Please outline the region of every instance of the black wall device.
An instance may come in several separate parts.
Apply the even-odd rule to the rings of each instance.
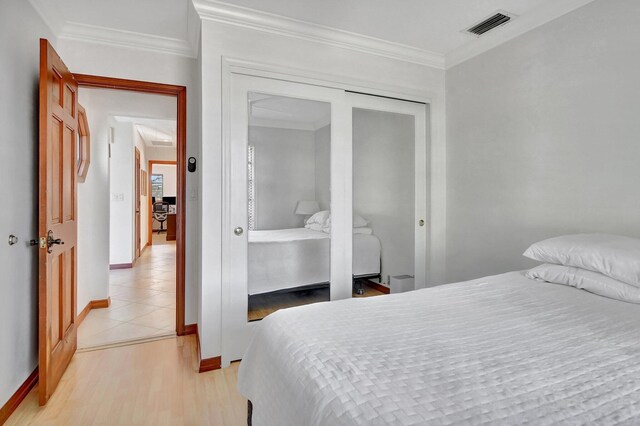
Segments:
[[[196,170],[196,161],[195,157],[189,157],[187,163],[189,173],[190,172],[195,172]]]

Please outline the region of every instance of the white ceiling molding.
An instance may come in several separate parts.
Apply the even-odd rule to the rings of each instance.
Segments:
[[[67,21],[62,17],[53,2],[46,0],[28,0],[56,36],[61,39],[77,40],[116,46],[134,48],[178,55],[193,58],[197,57],[200,27],[198,22],[189,15],[189,29],[188,40],[178,39],[143,33],[122,30]]]
[[[441,69],[445,67],[444,55],[405,45],[329,27],[243,7],[233,5],[212,0],[193,0],[196,10],[202,19],[290,37],[294,37],[348,49],[355,51],[427,66]]]
[[[78,40],[110,45],[148,50],[158,52],[167,53],[194,58],[197,56],[197,47],[185,40],[129,31],[72,22],[66,22],[58,37],[62,39]]]
[[[553,20],[585,5],[594,0],[557,0],[519,16],[511,21],[507,24],[471,41],[448,53],[446,56],[445,64],[447,69],[466,61],[499,45],[504,43]]]

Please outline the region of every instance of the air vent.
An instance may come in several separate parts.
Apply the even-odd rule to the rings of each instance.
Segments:
[[[154,140],[152,140],[151,143],[153,146],[157,146],[168,147],[173,146],[173,145],[172,141]]]
[[[496,13],[496,14],[471,27],[472,28],[467,29],[467,32],[480,36],[493,29],[505,24],[511,20],[511,16],[507,15],[503,13]]]

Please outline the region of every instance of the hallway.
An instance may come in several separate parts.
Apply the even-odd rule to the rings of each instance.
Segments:
[[[154,234],[153,246],[147,246],[133,268],[109,271],[111,304],[109,308],[91,310],[78,329],[78,350],[87,349],[143,339],[151,339],[175,335],[176,299],[175,269],[176,255],[176,242],[166,242],[164,233],[160,235]]]

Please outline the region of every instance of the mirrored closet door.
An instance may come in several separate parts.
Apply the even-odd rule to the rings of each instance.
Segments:
[[[427,182],[427,106],[424,104],[353,93],[347,93],[347,99],[351,107],[352,126],[353,186],[353,234],[352,253],[355,294],[370,296],[390,292],[402,292],[424,287],[426,279]]]
[[[243,75],[231,74],[227,138],[224,142],[225,181],[223,199],[224,210],[223,223],[223,364],[241,358],[257,321],[280,309],[351,296],[351,271],[349,235],[343,231],[351,225],[351,195],[345,182],[350,180],[350,156],[344,154],[349,151],[349,119],[344,100],[345,94],[340,90]]]

